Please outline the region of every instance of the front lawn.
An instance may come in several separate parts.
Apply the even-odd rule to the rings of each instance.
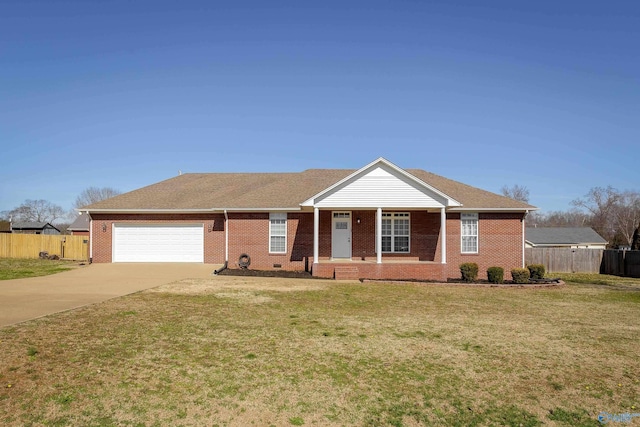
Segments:
[[[588,284],[609,286],[616,287],[640,287],[640,278],[622,277],[612,275],[600,274],[578,273],[547,273],[545,277],[559,278],[567,283],[574,284]]]
[[[4,280],[42,276],[59,273],[60,272],[70,270],[77,262],[62,260],[28,259],[0,258],[0,280]]]
[[[596,426],[598,414],[640,413],[640,359],[637,354],[640,331],[640,285],[623,290],[577,284],[550,288],[481,288],[416,284],[344,283],[316,280],[219,276],[201,280],[187,280],[87,307],[0,329],[0,425],[175,426],[284,426],[288,425],[345,426],[491,425],[536,426],[544,424],[572,426]],[[639,425],[639,418],[625,425]]]

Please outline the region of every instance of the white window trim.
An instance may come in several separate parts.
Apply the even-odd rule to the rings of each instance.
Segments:
[[[287,243],[288,239],[287,232],[287,213],[273,212],[269,214],[269,228],[268,245],[270,254],[283,254],[287,253]],[[284,251],[274,251],[272,247],[272,237],[281,237],[281,235],[275,236],[272,232],[272,221],[276,221],[279,220],[284,220]]]
[[[461,254],[475,254],[479,253],[479,213],[461,213],[460,220],[460,246]],[[475,219],[476,225],[476,235],[467,235],[463,234],[463,221],[474,221]],[[475,251],[464,251],[464,237],[475,237],[476,239]]]
[[[382,220],[391,219],[391,235],[381,235],[381,237],[391,237],[391,251],[386,251],[381,248],[381,253],[396,254],[407,254],[411,253],[411,217],[410,212],[382,212]],[[409,225],[408,234],[399,236],[397,237],[408,237],[408,251],[395,251],[395,237],[394,231],[395,229],[394,224],[396,215],[403,215],[407,215],[402,217],[398,217],[398,219],[408,219]],[[382,233],[382,229],[379,231]]]

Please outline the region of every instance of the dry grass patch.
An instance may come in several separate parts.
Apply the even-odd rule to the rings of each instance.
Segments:
[[[412,284],[348,284],[328,281],[239,277],[215,277],[208,280],[183,281],[119,299],[0,330],[0,425],[237,425],[382,425],[405,426],[428,425],[597,425],[597,413],[638,412],[640,400],[638,341],[640,334],[640,292],[576,285],[545,289],[466,288]]]
[[[319,290],[326,289],[332,282],[321,281],[316,279],[295,279],[266,277],[262,278],[237,276],[215,276],[209,279],[187,279],[164,285],[148,290],[147,292],[169,293],[176,294],[202,294],[219,293],[225,290],[233,291],[238,289],[256,291],[275,291],[279,292]]]
[[[78,267],[78,262],[63,260],[31,259],[7,258],[0,258],[0,280],[7,280],[32,277],[43,276],[59,273],[65,271]]]

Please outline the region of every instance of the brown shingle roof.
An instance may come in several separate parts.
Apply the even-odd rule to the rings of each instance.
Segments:
[[[342,169],[310,169],[299,173],[193,173],[185,174],[93,204],[84,208],[90,210],[193,210],[218,209],[275,209],[298,208],[301,203],[357,171]],[[464,208],[489,209],[531,209],[535,207],[493,193],[470,186],[422,170],[408,169],[409,173],[428,184],[462,203]]]
[[[449,179],[423,170],[415,169],[407,169],[408,172],[417,178],[437,189],[463,204],[462,209],[520,209],[525,210],[537,209],[536,207],[516,200]]]

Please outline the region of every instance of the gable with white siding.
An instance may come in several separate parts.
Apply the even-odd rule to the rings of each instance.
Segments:
[[[454,200],[392,164],[384,159],[378,159],[328,189],[308,200],[303,205],[311,205],[318,208],[437,208],[461,205]]]

